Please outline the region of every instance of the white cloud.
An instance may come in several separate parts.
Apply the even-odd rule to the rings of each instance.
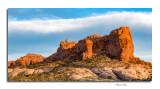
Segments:
[[[137,57],[141,58],[140,59],[148,62],[152,62],[152,50],[138,50],[134,52],[134,56]]]
[[[140,60],[141,59],[148,62],[152,62],[152,55],[143,55],[145,56],[140,56]]]
[[[9,54],[8,57],[8,61],[14,61],[21,57],[25,56],[27,54]]]
[[[127,26],[134,28],[134,26],[142,28],[152,28],[152,19],[151,17],[152,13],[140,12],[108,12],[108,13],[101,15],[97,15],[89,17],[82,18],[70,19],[64,19],[46,20],[35,20],[19,21],[11,20],[8,22],[8,26],[9,32],[16,31],[33,32],[42,33],[59,32],[71,31],[78,30],[88,28],[95,26],[99,27],[104,26],[109,27],[113,27],[114,30],[116,28],[114,27]]]

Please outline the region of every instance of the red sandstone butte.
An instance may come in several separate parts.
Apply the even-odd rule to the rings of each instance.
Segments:
[[[28,53],[30,54],[25,55],[27,56],[21,57],[15,61],[9,61],[8,63],[8,67],[19,66],[23,65],[24,66],[37,63],[43,62],[43,61],[46,57],[41,56],[43,55],[34,54]]]
[[[81,60],[85,60],[89,58],[91,58],[98,54],[107,55],[111,56],[124,62],[135,62],[144,64],[145,62],[147,65],[147,62],[142,61],[138,58],[134,57],[134,46],[132,40],[132,36],[129,27],[121,27],[118,29],[112,30],[110,34],[109,35],[105,35],[101,37],[102,36],[98,34],[94,34],[89,36],[82,40],[79,40],[78,43],[77,43],[73,41],[69,43],[67,38],[65,42],[64,41],[60,42],[60,46],[57,51],[57,52],[48,57],[45,61],[48,62],[57,61],[55,60],[66,61]]]
[[[132,36],[129,27],[121,27],[118,29],[112,30],[109,35],[106,35],[102,36],[98,34],[94,34],[89,36],[84,39],[78,41],[78,42],[73,41],[69,43],[67,38],[64,43],[64,41],[62,41],[60,42],[60,46],[57,50],[57,52],[48,57],[47,58],[40,55],[34,54],[27,54],[26,56],[22,57],[21,57],[15,61],[9,61],[8,63],[8,67],[24,65],[29,65],[41,62],[45,62],[62,61],[66,61],[68,62],[76,60],[84,60],[95,57],[95,55],[108,55],[109,57],[113,57],[121,61],[126,62],[131,62],[143,64],[152,65],[151,63],[140,60],[140,58],[134,57],[134,46],[132,40]]]

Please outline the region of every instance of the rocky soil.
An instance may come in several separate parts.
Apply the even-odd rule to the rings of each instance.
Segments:
[[[25,66],[20,66],[16,67],[8,68],[8,81],[151,81],[152,79],[152,67],[151,65],[132,63],[125,63],[116,59],[112,59],[104,55],[98,55],[93,59],[88,59],[84,61],[77,61],[67,62],[57,61],[50,63],[37,64]]]

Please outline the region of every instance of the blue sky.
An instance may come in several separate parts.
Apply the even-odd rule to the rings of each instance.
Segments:
[[[9,8],[8,11],[8,15],[9,19],[17,18],[17,20],[24,20],[37,19],[35,18],[40,19],[57,19],[61,18],[66,19],[77,18],[81,18],[89,16],[91,16],[95,13],[96,14],[103,14],[110,11],[127,11],[144,12],[152,12],[152,9],[150,8],[93,8],[95,9],[91,8],[66,8],[68,9],[64,8],[53,8],[55,9],[47,8]]]
[[[15,60],[21,56],[23,56],[28,53],[34,53],[41,54],[46,57],[56,52],[56,51],[59,46],[60,41],[64,41],[67,37],[69,41],[77,41],[86,37],[92,34],[96,34],[105,35],[109,34],[111,30],[118,28],[121,26],[129,26],[133,37],[133,40],[135,51],[134,55],[141,58],[143,60],[151,62],[152,58],[152,9],[150,8],[9,8],[8,11],[8,60]]]

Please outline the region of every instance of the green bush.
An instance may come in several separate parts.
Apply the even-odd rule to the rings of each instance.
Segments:
[[[91,58],[89,58],[85,60],[85,62],[90,63],[94,60]]]
[[[108,79],[112,79],[112,76],[108,76]]]

